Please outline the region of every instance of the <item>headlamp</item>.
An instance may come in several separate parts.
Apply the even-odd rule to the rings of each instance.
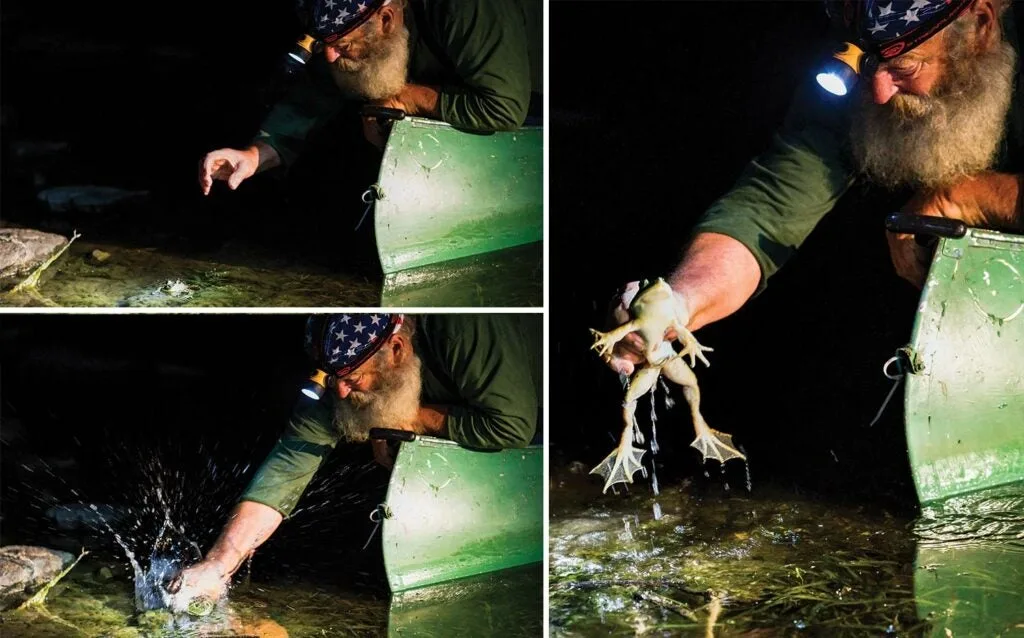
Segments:
[[[317,369],[302,386],[301,391],[303,395],[313,400],[319,400],[324,394],[326,390],[326,385],[329,374],[321,369]]]
[[[850,42],[845,42],[833,53],[831,58],[824,64],[822,70],[817,74],[816,79],[819,85],[831,94],[838,96],[846,96],[856,83],[860,76],[870,76],[874,74],[878,64],[877,56],[865,53],[862,48]]]
[[[305,66],[305,65],[319,47],[320,43],[312,35],[304,34],[295,44],[287,54],[285,62],[285,68],[288,73],[292,74]]]

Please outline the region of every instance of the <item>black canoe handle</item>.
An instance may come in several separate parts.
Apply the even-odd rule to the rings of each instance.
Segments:
[[[369,436],[371,439],[392,441],[409,442],[416,440],[417,436],[413,431],[395,429],[387,428],[371,428],[369,431]]]
[[[889,232],[913,234],[917,243],[923,246],[933,246],[939,237],[948,238],[961,238],[967,233],[967,226],[964,221],[935,216],[926,216],[907,213],[894,213],[887,216],[885,226]]]
[[[392,120],[403,120],[406,116],[406,112],[400,109],[371,105],[366,105],[361,108],[360,115],[364,117],[372,117],[377,119],[381,123]]]

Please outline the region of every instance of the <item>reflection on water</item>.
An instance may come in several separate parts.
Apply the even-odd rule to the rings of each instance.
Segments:
[[[945,635],[994,635],[1024,629],[1021,537],[1023,512],[1020,488],[962,498],[925,508],[918,522],[871,507],[838,506],[768,486],[756,486],[752,494],[737,489],[701,494],[689,484],[665,486],[657,498],[641,488],[628,496],[601,496],[599,486],[582,476],[553,470],[550,539],[550,628],[553,636],[598,635],[790,635]],[[964,552],[967,546],[984,547],[985,555]],[[932,583],[925,597],[922,580]],[[968,628],[986,627],[980,634]]]
[[[230,246],[201,257],[179,255],[155,249],[135,248],[79,240],[72,244],[67,253],[44,274],[42,283],[31,293],[0,295],[0,305],[17,306],[131,307],[319,307],[396,305],[429,307],[470,306],[540,306],[543,300],[542,244],[537,243],[475,257],[465,258],[384,277],[366,264],[352,270],[319,266],[248,246]],[[111,255],[100,263],[93,256],[95,249]]]
[[[452,636],[500,636],[504,638],[533,638],[543,634],[543,571],[541,563],[514,568],[400,593],[393,596],[389,609],[388,635],[421,638],[444,638]]]
[[[976,635],[985,636],[1024,634],[1024,484],[1014,484],[954,497],[925,505],[914,529],[919,539],[916,558],[915,591],[919,614],[932,618],[936,629],[934,635],[946,635],[946,629],[954,636]]]

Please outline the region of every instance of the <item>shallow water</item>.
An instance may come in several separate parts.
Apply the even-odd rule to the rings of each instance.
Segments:
[[[133,585],[128,574],[103,583],[95,574],[110,561],[89,555],[50,593],[44,610],[4,612],[0,634],[6,637],[93,636],[129,637],[172,636],[289,636],[293,638],[331,636],[415,636],[427,638],[456,635],[534,637],[542,633],[542,567],[538,564],[406,592],[391,599],[382,592],[360,591],[283,577],[274,581],[246,584],[244,575],[230,592],[228,600],[207,617],[195,618],[186,614],[172,615],[165,611],[140,613],[135,610]]]
[[[103,583],[95,575],[100,567],[110,563],[90,556],[83,560],[48,596],[45,610],[4,612],[2,634],[6,637],[79,636],[200,636],[285,635],[297,637],[331,635],[376,636],[384,633],[387,622],[387,600],[382,597],[288,581],[235,586],[225,607],[205,618],[195,618],[185,615],[173,617],[165,612],[138,613],[135,608],[134,587],[130,574]]]
[[[49,269],[34,293],[0,295],[0,306],[117,307],[361,307],[382,305],[437,306],[540,306],[542,299],[542,251],[540,243],[402,273],[401,277],[360,274],[324,267],[239,243],[201,256],[187,256],[156,248],[127,247],[92,241],[76,240],[65,255]],[[100,264],[90,256],[96,248],[112,256]],[[171,289],[173,282],[184,284]]]
[[[621,635],[946,635],[1004,635],[1024,629],[1023,589],[1024,487],[1015,486],[929,506],[918,520],[891,514],[867,503],[859,507],[816,501],[774,486],[756,485],[750,494],[740,485],[702,490],[688,484],[664,485],[656,498],[641,479],[629,495],[602,495],[598,478],[557,470],[553,471],[550,538],[550,627],[552,636]],[[989,588],[982,590],[965,575],[973,574]],[[963,544],[973,544],[977,558],[967,556]]]

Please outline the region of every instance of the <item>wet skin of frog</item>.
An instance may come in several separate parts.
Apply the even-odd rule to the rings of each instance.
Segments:
[[[632,483],[633,474],[642,468],[641,460],[645,450],[634,447],[634,441],[642,445],[643,439],[635,414],[637,400],[655,387],[660,376],[680,386],[690,407],[696,438],[690,445],[701,452],[703,459],[714,458],[721,463],[734,458],[745,459],[744,455],[733,447],[731,435],[712,430],[699,412],[700,393],[696,377],[692,369],[698,359],[709,365],[702,352],[713,349],[702,346],[687,328],[688,314],[683,302],[663,279],[659,279],[639,292],[629,306],[631,320],[607,333],[591,330],[595,338],[593,346],[604,357],[609,356],[615,345],[632,332],[638,332],[645,342],[645,364],[637,367],[628,382],[623,405],[624,428],[618,447],[591,471],[606,479],[604,491],[616,483]],[[671,329],[684,348],[677,353],[665,336]],[[683,359],[690,356],[690,365]]]

